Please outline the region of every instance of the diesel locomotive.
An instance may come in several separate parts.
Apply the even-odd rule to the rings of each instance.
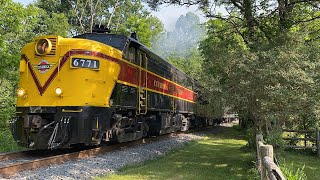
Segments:
[[[130,37],[98,31],[99,32],[87,33],[71,38],[65,38],[58,36],[44,36],[38,37],[23,47],[20,62],[20,72],[19,87],[17,91],[16,116],[11,122],[11,130],[16,143],[27,148],[40,149],[68,148],[76,146],[86,146],[99,145],[102,141],[123,142],[139,139],[146,136],[164,134],[179,131],[186,131],[191,127],[203,125],[212,125],[213,121],[205,117],[198,117],[194,110],[195,103],[200,103],[204,98],[201,86],[194,80],[172,65],[154,53],[138,41],[135,34]]]

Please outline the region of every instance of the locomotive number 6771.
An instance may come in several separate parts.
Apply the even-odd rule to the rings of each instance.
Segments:
[[[100,32],[87,33],[71,38],[63,38],[59,36],[43,36],[37,38],[23,47],[20,63],[20,76],[15,118],[11,122],[11,128],[14,138],[18,144],[29,148],[42,149],[67,148],[80,145],[97,145],[104,141],[112,141],[123,142],[130,141],[150,135],[163,134],[178,131],[186,131],[190,127],[202,124],[212,124],[212,121],[204,117],[198,118],[193,109],[194,103],[200,103],[195,99],[201,92],[200,86],[191,78],[166,61],[161,58],[148,49],[135,38],[119,35]]]

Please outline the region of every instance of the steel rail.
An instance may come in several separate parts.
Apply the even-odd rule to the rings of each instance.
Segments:
[[[0,154],[0,161],[9,160],[20,158],[25,157],[30,153],[33,153],[37,151],[35,150],[25,150],[27,151],[22,151],[12,152]]]
[[[168,137],[173,135],[173,133],[169,134],[166,134],[166,135],[148,138],[145,138],[137,140],[124,143],[116,144],[110,146],[100,147],[95,148],[86,150],[59,155],[52,156],[28,161],[24,162],[17,163],[1,167],[0,168],[0,174],[1,174],[5,176],[9,176],[21,171],[29,170],[38,168],[42,167],[46,167],[53,164],[61,164],[67,161],[68,161],[76,159],[86,158],[95,156],[109,152],[126,148],[132,147],[139,144],[146,144],[163,139],[168,138]],[[9,157],[1,157],[4,159],[10,159],[10,157],[13,157],[15,153],[8,153]],[[26,155],[20,155],[18,154],[22,152],[17,152],[18,155],[22,157],[26,157]],[[5,156],[5,154],[2,155]]]

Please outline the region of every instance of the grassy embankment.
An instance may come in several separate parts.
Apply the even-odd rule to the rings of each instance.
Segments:
[[[219,127],[219,133],[209,134],[206,138],[189,143],[181,149],[174,150],[167,155],[160,158],[135,165],[130,165],[123,168],[116,174],[103,177],[99,177],[96,179],[185,179],[196,180],[209,179],[222,180],[229,179],[227,180],[237,179],[235,180],[244,179],[258,179],[254,169],[253,171],[254,166],[253,162],[255,158],[253,154],[242,148],[246,143],[241,132],[234,129],[236,128]]]

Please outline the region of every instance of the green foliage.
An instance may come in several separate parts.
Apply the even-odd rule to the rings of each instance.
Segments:
[[[163,31],[163,24],[157,18],[153,16],[149,16],[149,15],[145,17],[144,18],[139,16],[131,15],[124,24],[124,26],[119,28],[118,32],[116,33],[123,34],[129,36],[130,36],[130,33],[135,32],[137,33],[140,42],[149,47],[151,47],[151,43],[159,38],[159,34]]]
[[[295,179],[299,179],[299,177],[307,177],[304,179],[308,179],[312,180],[315,179],[319,179],[320,173],[320,159],[315,157],[314,154],[299,153],[295,151],[295,152],[286,151],[278,155],[280,167],[287,177],[289,177],[292,175],[297,175],[298,178]],[[285,171],[289,171],[288,173]]]
[[[256,43],[273,41],[274,37],[278,36],[285,33],[294,32],[302,32],[307,33],[305,37],[316,41],[318,38],[319,29],[317,25],[320,21],[319,16],[320,18],[318,3],[317,1],[299,1],[289,2],[281,0],[277,0],[274,4],[267,0],[254,1],[246,0],[242,0],[226,1],[222,0],[210,1],[203,1],[191,0],[187,1],[179,0],[146,0],[146,1],[152,9],[156,9],[160,4],[189,5],[198,5],[200,9],[204,12],[207,17],[214,19],[218,19],[228,24],[228,28],[225,29],[225,31],[231,30],[243,38],[246,44],[252,48],[258,47]]]
[[[288,3],[282,0],[278,0],[274,3],[264,0],[258,2],[245,0],[241,1],[181,1],[148,0],[147,3],[153,8],[165,3],[180,5],[198,5],[208,17],[212,18],[207,24],[207,38],[201,42],[200,49],[204,58],[202,66],[205,72],[214,82],[208,88],[220,92],[224,106],[238,112],[241,117],[241,122],[254,122],[255,128],[268,134],[273,127],[296,127],[310,128],[319,126],[319,89],[317,85],[319,80],[319,32],[320,15],[317,1],[297,1]],[[227,13],[220,13],[218,8],[211,7],[225,8]]]
[[[283,133],[281,127],[273,127],[269,133],[264,139],[266,144],[268,144],[272,145],[274,149],[276,149],[277,152],[284,150],[285,146],[286,145],[284,140],[283,139],[282,135]]]
[[[284,164],[286,163],[281,163],[281,168],[280,168],[284,175],[287,179],[288,180],[306,180],[307,178],[307,177],[304,171],[305,167],[305,165],[304,165],[300,168],[295,169],[293,165],[293,163],[289,164],[291,165]]]
[[[67,18],[67,21],[70,25],[71,31],[69,31],[69,35],[75,35],[87,32],[91,32],[96,24],[103,25],[111,30],[112,33],[122,34],[129,36],[131,32],[136,32],[141,42],[151,48],[151,42],[155,41],[159,38],[158,35],[163,32],[163,24],[159,19],[153,16],[145,9],[140,0],[135,1],[123,0],[102,1],[98,0],[94,0],[76,1],[78,0],[65,1],[39,0],[36,5],[44,10],[53,20],[45,23],[53,30],[63,28],[65,25],[54,26],[50,26],[51,24],[55,25],[55,22],[59,22],[61,18]]]
[[[19,147],[14,140],[8,127],[0,127],[1,131],[0,132],[0,153],[12,151],[18,151],[24,149],[20,147]]]
[[[16,99],[14,93],[15,95],[15,89],[14,84],[9,81],[4,79],[0,79],[0,115],[1,113],[0,120],[0,129],[5,129],[8,127],[8,123],[11,117],[14,115],[15,111],[15,106],[14,106]]]
[[[274,38],[271,43],[256,43],[256,47],[249,49],[242,37],[231,31],[220,31],[229,25],[220,20],[213,20],[208,23],[210,30],[207,38],[201,43],[200,47],[204,56],[204,68],[206,73],[218,81],[216,86],[220,88],[222,96],[226,103],[236,111],[247,117],[253,121],[259,130],[263,130],[267,133],[272,129],[271,125],[278,126],[297,124],[301,124],[301,119],[306,119],[311,127],[317,126],[317,119],[319,119],[319,96],[315,95],[320,89],[316,86],[318,79],[317,70],[320,66],[316,59],[319,59],[319,44],[315,42],[307,44],[305,43],[304,36],[298,33],[290,34],[285,34]]]
[[[37,22],[32,26],[35,28],[32,35],[34,36],[37,35],[37,36],[42,35],[57,35],[65,37],[68,36],[71,29],[71,27],[68,22],[68,20],[65,14],[61,13],[53,13],[50,15],[44,10],[40,8],[34,7],[37,12],[38,10],[37,18]],[[31,5],[27,7],[32,7],[32,5]]]
[[[253,167],[249,169],[248,172],[249,176],[248,174],[248,180],[250,179],[251,180],[260,180],[260,178],[261,180],[260,175],[256,167]]]

